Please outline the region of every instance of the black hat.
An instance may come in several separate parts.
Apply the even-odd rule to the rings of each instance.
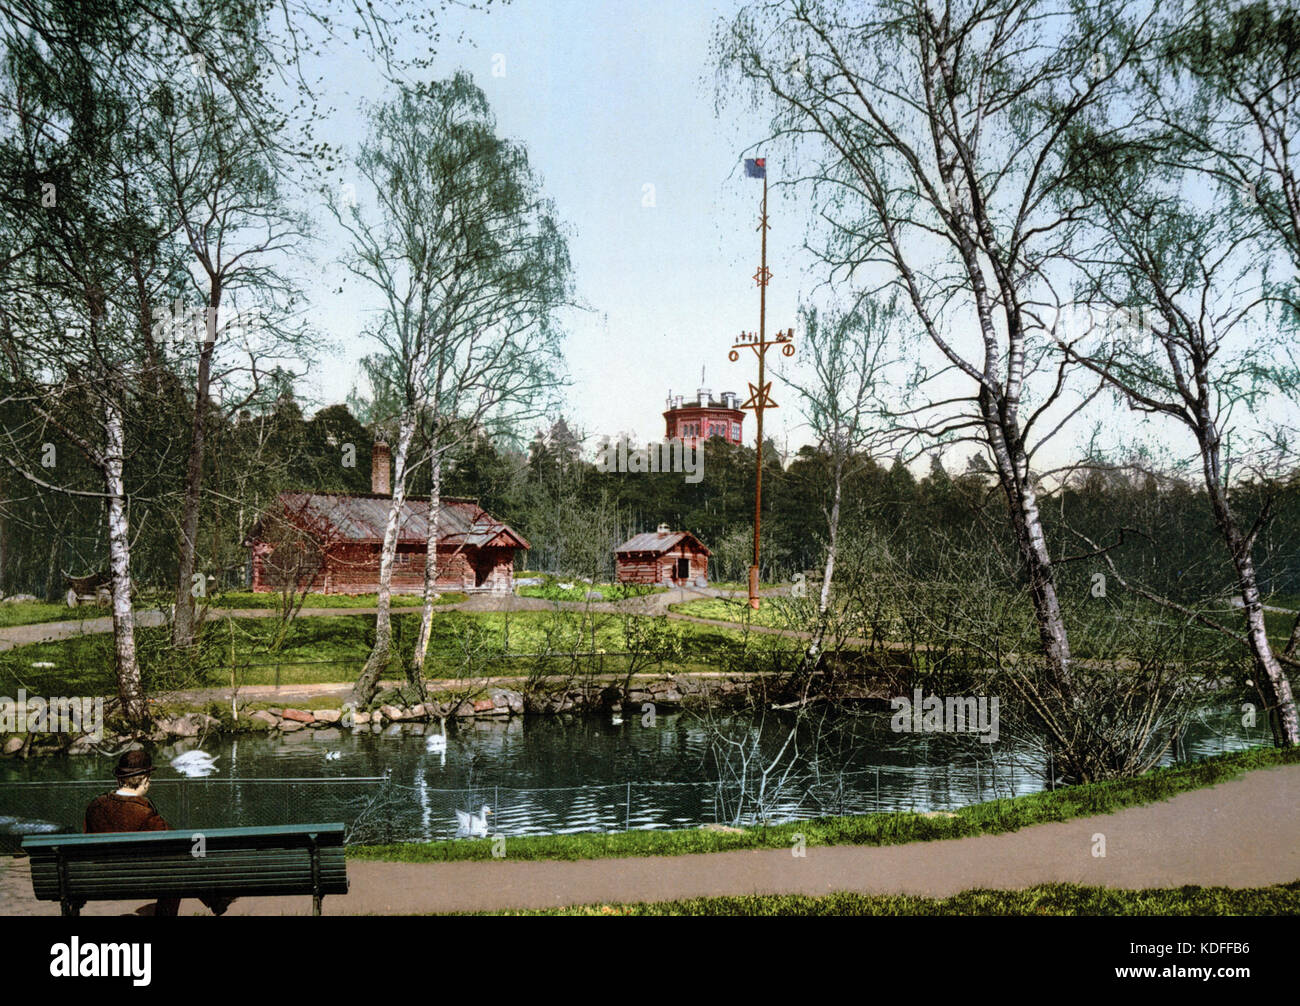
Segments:
[[[131,749],[121,755],[115,770],[115,776],[120,781],[151,774],[154,769],[152,760],[148,753],[141,749]]]

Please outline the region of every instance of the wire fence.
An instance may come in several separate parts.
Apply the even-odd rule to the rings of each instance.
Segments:
[[[942,812],[985,801],[1052,789],[1060,785],[1051,751],[1009,751],[997,757],[991,748],[986,757],[959,754],[943,764],[897,763],[824,771],[813,761],[783,775],[735,775],[725,780],[673,781],[637,780],[555,787],[516,787],[488,784],[436,787],[420,766],[390,769],[384,775],[352,776],[155,778],[148,795],[172,828],[181,829],[344,822],[348,844],[381,844],[430,841],[466,837],[465,819],[472,817],[475,834],[513,836],[771,824],[821,817],[907,811]],[[0,781],[0,855],[17,851],[24,835],[81,832],[85,809],[93,798],[117,788],[109,779]],[[1226,731],[1201,721],[1202,737],[1179,742],[1169,760],[1193,761],[1267,741],[1267,729]]]
[[[342,821],[349,845],[432,841],[466,836],[465,820],[456,812],[478,819],[471,824],[476,834],[516,836],[776,823],[825,816],[913,810],[950,810],[963,805],[1044,788],[1050,781],[1031,769],[989,761],[920,770],[915,766],[884,765],[855,771],[813,772],[723,781],[633,781],[561,787],[510,787],[487,784],[438,789],[419,774],[341,777],[157,779],[148,795],[172,828],[186,830],[206,827],[265,826]],[[85,808],[93,798],[116,788],[109,779],[41,782],[0,782],[0,853],[17,851],[23,835],[81,831]]]

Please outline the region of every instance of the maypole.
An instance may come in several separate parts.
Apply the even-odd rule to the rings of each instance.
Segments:
[[[761,234],[761,264],[754,277],[760,291],[760,321],[758,333],[742,333],[729,353],[729,359],[734,362],[739,359],[739,349],[745,348],[753,349],[758,360],[758,384],[749,383],[750,397],[741,407],[754,410],[756,418],[756,486],[753,533],[753,556],[748,579],[750,608],[755,610],[759,609],[759,581],[763,455],[763,414],[766,409],[778,407],[770,395],[771,383],[765,378],[765,355],[770,346],[780,344],[784,355],[791,356],[795,353],[792,328],[785,332],[778,331],[774,339],[768,343],[765,333],[765,300],[766,288],[771,275],[766,263],[766,239],[768,227],[767,206],[767,181],[765,158],[745,160],[746,177],[762,178],[763,190],[759,230]]]

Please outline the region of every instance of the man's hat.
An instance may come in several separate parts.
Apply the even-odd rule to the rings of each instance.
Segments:
[[[154,768],[151,758],[147,752],[141,749],[131,749],[121,755],[115,770],[115,775],[119,781],[151,774]]]

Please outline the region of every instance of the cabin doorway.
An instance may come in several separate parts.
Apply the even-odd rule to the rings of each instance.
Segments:
[[[475,575],[475,586],[481,588],[488,582],[496,566],[495,556],[482,549],[472,563]]]
[[[688,558],[680,558],[676,560],[676,574],[675,579],[679,582],[684,582],[688,580],[690,576],[690,564]]]

